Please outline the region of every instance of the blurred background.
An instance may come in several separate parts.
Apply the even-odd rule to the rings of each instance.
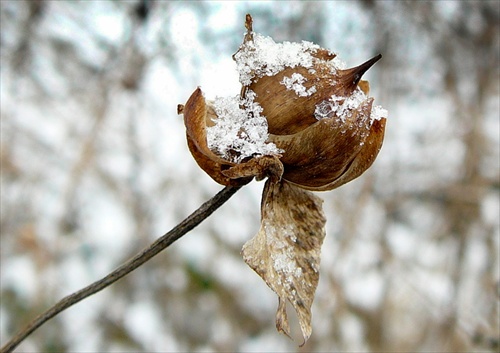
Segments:
[[[231,55],[237,50],[244,33],[244,14],[252,13],[255,31],[279,41],[312,41],[337,53],[351,68],[381,52],[384,58],[366,74],[376,103],[389,110],[385,143],[375,164],[362,177],[334,191],[318,194],[324,199],[328,233],[323,246],[320,282],[313,307],[313,335],[304,347],[296,326],[293,341],[275,331],[276,296],[239,256],[241,246],[259,230],[261,181],[246,186],[205,222],[148,263],[109,288],[80,303],[48,322],[18,347],[17,352],[215,352],[222,351],[323,352],[499,351],[500,149],[499,65],[500,53],[500,1],[199,2],[139,1],[31,1],[0,1],[1,19],[1,273],[0,337],[2,345],[26,323],[67,294],[96,281],[170,229],[221,188],[197,167],[187,148],[182,117],[176,114],[177,103],[184,103],[198,85],[209,98],[239,94],[240,85]]]

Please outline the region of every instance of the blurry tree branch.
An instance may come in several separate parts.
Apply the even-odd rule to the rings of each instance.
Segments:
[[[1,349],[1,353],[6,353],[11,352],[27,337],[46,322],[61,312],[84,299],[102,290],[136,269],[152,258],[194,228],[221,206],[242,187],[235,187],[227,186],[213,197],[198,208],[198,209],[176,226],[134,257],[101,279],[76,292],[65,297],[53,306],[30,322],[25,328],[20,331],[8,342]]]

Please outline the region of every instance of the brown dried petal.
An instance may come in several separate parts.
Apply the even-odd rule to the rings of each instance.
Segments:
[[[335,117],[322,119],[306,129],[294,135],[280,136],[270,135],[269,140],[285,151],[281,160],[285,166],[284,179],[309,190],[317,190],[329,184],[336,187],[333,183],[344,174],[354,159],[365,145],[365,139],[373,132],[368,125],[373,101],[371,97],[356,110],[352,111],[352,116],[345,122]],[[369,165],[360,160],[358,168],[365,170]],[[378,133],[379,129],[374,129],[373,133]]]
[[[200,88],[198,87],[190,97],[182,109],[182,112],[184,116],[184,121],[186,128],[187,134],[198,151],[213,161],[225,165],[233,165],[235,164],[223,159],[210,150],[208,146],[206,130],[207,124],[211,125],[212,121],[211,117],[216,117],[215,113],[212,108],[208,106]]]
[[[358,86],[364,94],[368,96],[370,88],[369,82],[365,80],[360,80],[360,83],[359,81]]]
[[[313,124],[317,121],[314,116],[315,107],[318,102],[328,99],[334,92],[334,78],[329,67],[323,65],[315,66],[316,74],[310,74],[309,69],[302,67],[286,68],[273,76],[265,76],[252,83],[249,88],[257,94],[256,101],[263,107],[263,115],[266,116],[268,123],[268,130],[270,134],[281,135],[286,135],[299,132]],[[301,97],[281,83],[285,77],[290,77],[295,73],[302,75],[306,80],[303,85],[307,91],[314,86],[317,93],[307,96]]]
[[[252,180],[255,175],[259,181],[265,177],[270,177],[277,182],[283,173],[283,166],[277,156],[262,156],[237,165],[220,157],[209,149],[207,141],[206,126],[214,126],[214,120],[218,117],[211,105],[208,105],[199,87],[193,93],[185,105],[178,105],[178,114],[183,114],[186,128],[188,146],[192,155],[200,167],[217,182],[223,185],[240,186],[245,184]]]
[[[251,181],[254,177],[249,177],[236,179],[232,179],[231,177],[224,175],[223,170],[229,168],[229,166],[225,164],[222,164],[212,160],[200,151],[194,143],[188,134],[187,137],[187,141],[189,149],[193,157],[197,163],[213,180],[222,185],[229,186],[241,186]]]
[[[382,146],[385,130],[386,118],[382,118],[382,119],[374,121],[369,134],[364,143],[363,147],[359,152],[343,174],[333,182],[320,187],[312,188],[308,188],[309,190],[318,191],[327,191],[338,187],[358,177],[366,171],[374,162]]]
[[[315,60],[312,69],[301,67],[288,67],[273,76],[266,76],[255,78],[249,88],[257,94],[256,101],[263,107],[263,113],[268,121],[268,132],[275,135],[287,135],[299,132],[317,122],[314,114],[317,103],[329,99],[332,95],[348,97],[357,88],[363,74],[380,59],[380,54],[356,67],[344,70],[331,69],[333,65],[324,60]],[[294,74],[299,74],[306,80],[303,84],[306,91],[314,88],[314,93],[306,96],[300,96],[293,90],[288,89],[282,82],[284,78],[292,76]],[[361,88],[366,95],[368,90],[367,81],[362,81]],[[324,49],[318,53],[323,54]]]
[[[264,279],[267,284],[279,297],[279,304],[276,316],[276,324],[279,331],[289,335],[289,326],[286,311],[286,300],[290,302],[297,313],[301,330],[305,341],[311,336],[311,307],[319,278],[320,250],[325,234],[325,219],[322,209],[322,200],[311,193],[294,186],[284,181],[277,183],[267,180],[264,189],[261,210],[261,226],[258,234],[243,246],[242,253],[245,262]]]
[[[222,171],[229,168],[235,164],[219,157],[208,148],[206,133],[206,127],[213,124],[213,119],[216,115],[212,108],[207,104],[200,88],[197,88],[184,106],[178,105],[178,113],[184,114],[184,122],[186,127],[187,141],[189,149],[197,163],[213,180],[220,184],[225,185],[238,186],[243,185],[251,181],[252,177],[237,179],[233,179],[223,174]]]

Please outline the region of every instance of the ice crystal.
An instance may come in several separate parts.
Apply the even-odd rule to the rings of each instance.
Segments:
[[[362,90],[358,88],[350,95],[346,97],[333,95],[328,99],[323,101],[316,105],[316,108],[314,114],[317,120],[322,120],[320,119],[335,117],[344,122],[351,117],[353,112],[361,106],[368,98],[366,94]],[[379,120],[382,118],[387,117],[388,113],[387,110],[378,105],[372,108],[370,116],[370,125],[375,120]]]
[[[379,105],[372,107],[371,115],[371,119],[374,120],[379,120],[383,118],[387,118],[388,116],[388,111],[381,106]]]

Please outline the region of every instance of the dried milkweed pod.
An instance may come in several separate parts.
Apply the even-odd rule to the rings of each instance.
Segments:
[[[275,43],[272,39],[253,32],[251,15],[247,15],[245,25],[247,29],[243,43],[233,57],[236,62],[242,87],[239,95],[207,101],[200,88],[196,89],[185,105],[179,105],[178,112],[184,115],[189,149],[199,166],[217,182],[224,185],[244,185],[254,177],[258,180],[268,178],[264,188],[261,213],[261,228],[257,235],[243,246],[242,255],[247,264],[259,274],[279,297],[279,303],[276,320],[278,330],[288,335],[289,329],[285,306],[288,300],[297,313],[305,343],[311,333],[311,307],[319,277],[320,248],[325,234],[325,220],[320,199],[309,191],[322,191],[334,189],[358,177],[372,165],[382,145],[388,111],[374,104],[374,99],[369,97],[369,83],[361,80],[362,75],[382,56],[377,56],[358,66],[347,69],[335,54],[310,42],[294,43]]]

